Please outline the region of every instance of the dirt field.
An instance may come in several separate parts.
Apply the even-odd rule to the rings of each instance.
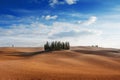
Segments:
[[[0,48],[0,80],[120,80],[120,50],[118,49],[110,49],[89,47],[72,47],[71,50],[67,50],[50,52],[44,52],[42,48]]]

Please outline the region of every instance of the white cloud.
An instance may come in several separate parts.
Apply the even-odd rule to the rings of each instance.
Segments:
[[[53,6],[59,3],[58,0],[50,0],[49,3],[50,1],[50,6],[55,7]]]
[[[77,4],[75,3],[79,0],[65,0],[66,3],[70,5],[75,4]]]
[[[44,18],[46,20],[53,20],[58,18],[58,16],[57,15],[51,16],[52,15],[48,15],[46,16],[42,16],[42,18]]]
[[[87,22],[86,20],[86,24],[89,25],[95,23],[97,19],[97,17],[93,16],[92,17],[91,16]]]
[[[62,4],[61,5],[66,3],[66,4],[70,5],[78,3],[76,2],[80,0],[65,0],[61,1],[57,0],[50,0],[49,2],[51,7],[54,7],[56,5]]]
[[[52,28],[49,33],[49,37],[52,38],[61,38],[72,37],[73,38],[83,36],[88,36],[91,35],[89,36],[94,35],[100,35],[102,32],[98,30],[88,29],[82,26],[82,25],[70,23],[64,22],[54,22],[52,26]]]
[[[84,21],[78,21],[79,24],[87,25],[88,26],[96,22],[97,21],[97,17],[95,16],[91,16],[88,20]]]
[[[61,32],[57,34],[53,34],[53,35],[49,37],[52,39],[56,38],[54,39],[59,38],[73,37],[77,37],[88,36],[95,35],[96,34],[97,35],[102,33],[100,31],[88,30],[78,30],[80,31],[70,30],[72,31],[65,32]]]
[[[82,21],[77,21],[78,24],[82,24]]]
[[[36,22],[37,23],[25,24],[13,25],[9,27],[11,28],[8,29],[0,28],[0,36],[2,36],[6,37],[4,36],[9,37],[7,36],[12,37],[17,37],[15,36],[19,37],[17,36],[23,37],[27,37],[39,35],[37,36],[43,36],[47,34],[48,32],[48,30],[47,25],[46,25]]]
[[[51,25],[50,26],[37,22],[29,24],[23,24],[8,26],[10,27],[9,29],[1,28],[0,29],[0,46],[9,45],[15,44],[17,46],[39,46],[43,45],[44,42],[51,40],[65,40],[78,39],[79,37],[84,38],[82,37],[92,36],[100,33],[100,31],[84,28],[83,29],[82,25],[70,23],[64,22],[65,23],[61,22],[55,22]],[[71,41],[73,43],[74,41],[75,40]]]

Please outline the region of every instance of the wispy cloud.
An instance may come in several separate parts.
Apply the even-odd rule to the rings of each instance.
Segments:
[[[65,0],[61,1],[57,0],[50,0],[49,2],[51,7],[54,7],[56,5],[61,5],[66,4],[71,5],[75,4],[80,0]]]
[[[5,15],[0,15],[0,19],[6,19],[4,18],[11,19],[16,18],[14,17],[16,16],[7,14]]]
[[[77,39],[79,37],[84,37],[96,35],[97,36],[96,34],[100,34],[100,31],[98,30],[94,30],[86,28],[85,29],[82,25],[66,22],[55,22],[51,25],[48,26],[48,25],[40,23],[41,22],[32,22],[34,23],[26,24],[21,24],[13,25],[9,26],[9,28],[10,29],[0,28],[0,35],[1,37],[0,41],[1,41],[0,45],[7,45],[8,43],[10,44],[14,43],[19,46],[23,43],[25,43],[24,46],[28,46],[30,45],[32,46],[38,44],[42,45],[43,44],[39,42],[42,41],[44,42],[48,40],[53,40],[53,37],[55,41],[56,39],[63,40],[67,40],[67,38],[75,38]],[[4,40],[2,39],[6,39],[6,41]],[[11,39],[11,42],[8,42],[10,41]],[[7,41],[8,39],[9,41]]]
[[[58,16],[56,15],[53,16],[49,15],[45,15],[47,16],[42,16],[43,19],[48,20],[53,20],[58,18]]]
[[[49,37],[52,39],[61,38],[72,37],[76,37],[74,38],[78,37],[89,36],[93,35],[97,35],[101,34],[101,31],[97,31],[91,30],[87,29],[89,30],[81,30],[77,31],[73,30],[66,32],[62,32],[57,34],[53,34],[53,35]]]
[[[76,2],[80,0],[65,0],[66,3],[70,5],[78,3]]]
[[[49,3],[50,1],[50,6],[55,7],[53,6],[59,3],[59,1],[57,0],[50,0]]]
[[[88,20],[84,21],[78,21],[78,23],[89,26],[90,25],[96,22],[97,18],[96,16],[91,16]]]

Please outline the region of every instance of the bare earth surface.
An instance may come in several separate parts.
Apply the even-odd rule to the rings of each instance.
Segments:
[[[120,80],[120,50],[118,49],[111,49],[88,47],[72,47],[71,50],[66,50],[50,52],[44,52],[42,48],[0,48],[0,80]]]

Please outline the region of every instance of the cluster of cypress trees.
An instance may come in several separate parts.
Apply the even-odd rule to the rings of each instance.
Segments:
[[[70,45],[69,42],[64,42],[56,41],[52,41],[54,42],[49,43],[51,42],[46,42],[45,46],[44,44],[44,49],[45,51],[49,51],[62,50],[66,50],[70,49]]]

